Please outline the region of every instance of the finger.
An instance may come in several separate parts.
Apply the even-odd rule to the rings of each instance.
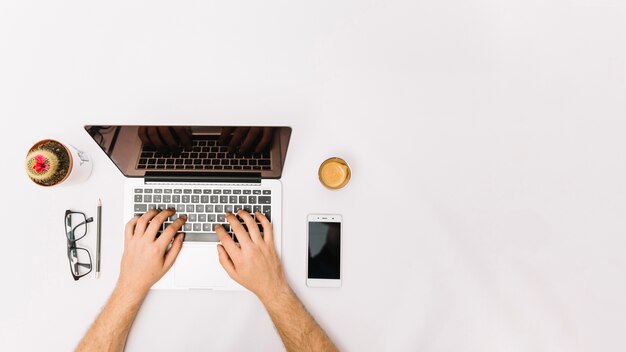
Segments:
[[[174,215],[175,211],[171,209],[165,209],[167,210],[160,211],[151,221],[145,233],[151,240],[155,239],[157,234],[162,228],[163,224],[170,216]]]
[[[263,130],[263,134],[255,150],[256,154],[257,153],[263,152],[269,150],[273,135],[273,128],[269,127],[264,127]]]
[[[219,140],[219,144],[223,146],[227,146],[231,138],[231,136],[232,132],[236,129],[233,127],[223,127]]]
[[[233,262],[237,261],[239,257],[241,249],[237,245],[234,241],[226,231],[223,226],[219,225],[216,229],[216,232],[221,243],[224,248]]]
[[[160,136],[158,131],[159,127],[157,126],[147,127],[147,134],[150,140],[157,149],[159,151],[165,151],[167,148]]]
[[[140,126],[138,129],[138,135],[144,146],[153,146],[153,145],[149,138],[147,134],[147,127],[145,126]]]
[[[218,244],[217,246],[219,261],[222,266],[230,277],[236,281],[239,282],[238,276],[233,262],[229,256],[227,252],[222,245]]]
[[[151,209],[140,217],[135,227],[134,235],[137,235],[142,236],[145,232],[148,225],[148,224],[152,218],[158,214],[158,210],[154,209]]]
[[[166,228],[156,241],[165,249],[170,243],[182,227],[187,220],[187,216],[182,216],[178,218],[171,224]]]
[[[177,142],[172,134],[172,129],[171,131],[170,127],[165,126],[161,126],[163,127],[159,127],[159,134],[162,138],[169,151],[175,152],[178,151],[178,146],[179,148],[178,142]]]
[[[164,264],[164,268],[167,272],[172,266],[179,253],[182,248],[184,237],[184,233],[179,233],[175,238],[169,250],[165,253]]]
[[[232,140],[230,141],[228,150],[230,153],[234,153],[237,151],[237,147],[240,145],[244,138],[247,134],[249,130],[249,127],[239,127],[235,129]]]
[[[135,216],[126,224],[125,229],[125,243],[129,241],[132,237],[137,223],[140,218],[140,216]]]
[[[187,127],[181,126],[175,126],[177,127],[172,127],[173,130],[182,145],[187,149],[188,149],[192,146],[192,142],[191,135],[192,137],[191,129]]]
[[[241,246],[247,245],[251,245],[251,239],[249,235],[242,225],[239,220],[235,215],[231,213],[226,213],[226,220],[230,223],[232,230],[235,234]]]
[[[250,237],[254,243],[259,243],[263,241],[262,237],[261,237],[259,229],[254,219],[248,212],[244,210],[240,210],[237,214],[243,219],[248,229],[248,234],[249,232]]]
[[[259,136],[262,131],[263,130],[259,127],[251,127],[245,139],[241,145],[239,149],[239,153],[245,154],[249,152],[254,148]]]
[[[265,215],[260,212],[257,211],[255,214],[257,219],[259,220],[262,225],[263,229],[264,236],[263,237],[266,243],[270,244],[273,246],[274,245],[273,232],[273,227]]]

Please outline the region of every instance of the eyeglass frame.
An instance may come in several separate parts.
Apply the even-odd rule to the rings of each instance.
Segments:
[[[90,252],[85,248],[76,246],[77,241],[85,237],[87,233],[87,224],[93,222],[93,217],[88,218],[84,212],[73,211],[69,209],[65,211],[64,221],[65,233],[66,234],[67,254],[71,273],[75,281],[77,281],[81,278],[89,274],[93,269],[93,263]],[[86,219],[75,226],[68,222],[69,216],[72,214],[80,214]],[[78,262],[78,257],[77,250],[84,250],[88,255],[89,263],[82,263]],[[84,225],[85,227],[85,234],[75,239],[74,233],[76,229]],[[78,273],[78,266],[88,267],[89,271],[81,275],[76,275],[74,272]]]

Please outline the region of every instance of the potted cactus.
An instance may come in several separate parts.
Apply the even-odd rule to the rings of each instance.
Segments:
[[[25,167],[28,177],[35,183],[42,186],[49,187],[63,183],[67,183],[70,179],[75,179],[75,181],[81,181],[87,178],[91,171],[91,163],[84,153],[74,148],[76,150],[71,150],[61,143],[55,140],[47,139],[36,143],[27,154]]]

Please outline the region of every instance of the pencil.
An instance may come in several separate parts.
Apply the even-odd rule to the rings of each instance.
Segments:
[[[101,243],[101,228],[102,216],[101,218],[102,204],[101,200],[100,198],[98,202],[97,213],[97,232],[96,255],[96,278],[100,278],[100,265],[101,257],[100,253]]]

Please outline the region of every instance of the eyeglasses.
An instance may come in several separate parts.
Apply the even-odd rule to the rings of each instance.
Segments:
[[[92,217],[87,218],[85,214],[81,212],[75,212],[70,210],[66,210],[65,215],[64,222],[67,241],[67,255],[72,275],[75,281],[91,272],[92,268],[92,261],[90,253],[87,249],[81,247],[77,247],[76,242],[84,237],[87,233],[87,224],[93,221]]]

